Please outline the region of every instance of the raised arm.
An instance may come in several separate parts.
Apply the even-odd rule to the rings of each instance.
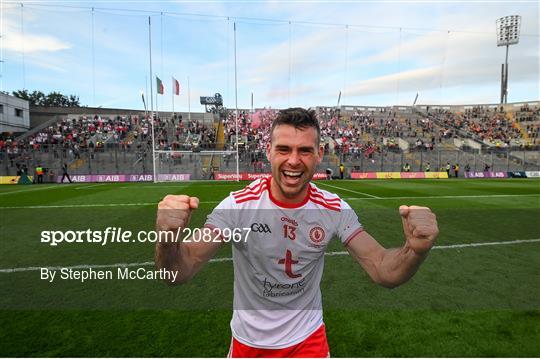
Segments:
[[[213,241],[202,241],[200,237],[202,231],[193,231],[196,233],[187,241],[182,241],[182,233],[179,237],[180,241],[176,242],[163,240],[156,242],[155,251],[155,264],[158,269],[166,269],[177,273],[176,280],[168,282],[168,284],[181,284],[190,280],[202,267],[206,263],[215,255],[221,244],[220,242]],[[159,203],[158,207],[156,225],[156,230],[160,232],[168,231],[175,233],[182,230],[188,226],[192,211],[198,208],[199,200],[195,197],[191,197],[184,195],[168,195]]]
[[[370,235],[363,230],[348,242],[347,248],[349,252],[367,272],[374,282],[386,287],[391,288],[401,285],[412,277],[426,257],[434,242],[439,232],[435,215],[428,207],[409,206],[401,206],[399,210],[402,220],[405,242],[401,248],[385,249]]]

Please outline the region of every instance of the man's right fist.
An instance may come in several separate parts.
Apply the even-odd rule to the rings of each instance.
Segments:
[[[199,200],[197,197],[192,197],[185,195],[167,195],[158,205],[156,228],[157,231],[171,231],[185,228],[189,223],[192,210],[198,208]]]

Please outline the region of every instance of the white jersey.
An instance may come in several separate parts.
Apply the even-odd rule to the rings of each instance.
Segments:
[[[233,243],[234,281],[234,308],[231,326],[233,336],[242,343],[253,347],[272,349],[284,348],[300,343],[323,324],[320,284],[324,265],[324,253],[329,242],[335,234],[345,244],[363,230],[357,216],[350,206],[336,195],[320,189],[310,182],[307,197],[300,203],[293,206],[278,202],[270,192],[270,178],[255,180],[242,190],[232,193],[219,204],[209,216],[205,226],[220,229],[250,228],[247,240]]]

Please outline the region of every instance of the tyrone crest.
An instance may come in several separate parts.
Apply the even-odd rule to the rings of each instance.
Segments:
[[[325,237],[325,233],[322,227],[316,226],[310,230],[309,235],[310,239],[312,242],[317,244],[322,242],[323,241]]]

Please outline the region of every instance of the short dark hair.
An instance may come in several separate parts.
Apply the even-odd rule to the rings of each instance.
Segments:
[[[280,125],[290,125],[297,129],[303,129],[311,127],[315,128],[317,133],[317,146],[320,142],[320,129],[319,122],[317,118],[314,110],[308,110],[301,108],[297,107],[295,108],[290,108],[279,111],[277,118],[273,121],[271,129],[270,136],[272,137],[275,128]]]

